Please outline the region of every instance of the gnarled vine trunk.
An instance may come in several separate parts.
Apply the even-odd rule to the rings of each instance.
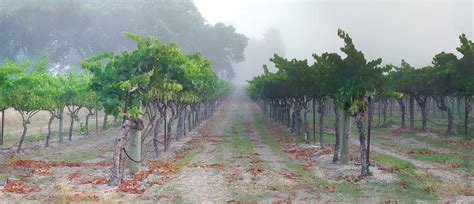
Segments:
[[[325,147],[324,142],[324,134],[323,130],[324,126],[324,117],[325,103],[323,99],[319,100],[319,111],[320,115],[319,122],[319,142],[322,149],[326,148]]]
[[[422,119],[422,131],[425,132],[427,131],[427,114],[428,114],[426,110],[426,104],[428,96],[422,94],[418,94],[414,96],[414,97],[418,104],[420,108]]]
[[[64,139],[64,107],[63,107],[59,109],[59,119],[58,117],[59,121],[59,142],[62,143]]]
[[[340,159],[342,164],[347,164],[349,163],[350,145],[350,140],[349,142],[350,136],[351,118],[350,114],[346,111],[344,111],[343,114],[343,129],[342,134],[341,153],[341,159]]]
[[[335,145],[334,149],[333,162],[335,162],[339,161],[339,157],[340,141],[340,126],[339,128],[340,120],[340,113],[338,108],[336,104],[334,104],[334,111],[335,119],[334,123],[335,141]],[[336,103],[335,101],[334,103]]]
[[[448,124],[446,132],[446,136],[448,136],[452,134],[453,132],[453,120],[454,120],[452,111],[450,107],[446,105],[446,96],[444,95],[440,95],[434,97],[435,100],[439,109],[443,111],[446,111],[448,116]]]
[[[401,125],[402,129],[406,129],[406,121],[405,123],[406,109],[405,104],[403,98],[404,97],[401,97],[397,99],[398,104],[399,104],[401,116]]]
[[[363,124],[362,112],[359,112],[356,114],[355,121],[356,122],[359,134],[360,149],[359,154],[360,152],[361,170],[361,176],[364,177],[370,175],[368,162],[366,145],[366,141],[365,130]]]
[[[409,97],[409,104],[410,120],[410,129],[411,131],[415,130],[414,115],[414,98],[413,94],[410,94]]]
[[[19,142],[18,148],[17,149],[17,153],[20,153],[21,151],[22,146],[25,139],[25,138],[27,131],[27,123],[25,119],[23,119],[22,126],[23,126],[23,130],[20,141]]]
[[[50,139],[52,134],[52,130],[51,126],[53,121],[55,117],[55,113],[54,112],[50,112],[51,115],[48,121],[48,133],[46,139],[45,147],[49,147]]]

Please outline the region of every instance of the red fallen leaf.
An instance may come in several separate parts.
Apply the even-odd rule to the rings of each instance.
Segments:
[[[291,201],[274,201],[276,202],[272,202],[272,204],[291,204]]]
[[[249,162],[252,164],[260,163],[263,162],[263,161],[257,158],[251,158],[253,159]]]
[[[174,172],[176,171],[172,164],[173,163],[165,162],[161,162],[155,163],[157,162],[150,162],[150,169],[157,170],[159,170],[169,172]]]
[[[28,193],[34,191],[39,191],[42,189],[37,185],[29,186],[25,184],[20,181],[16,180],[12,180],[5,184],[4,189],[5,191],[13,193],[17,193],[21,194]]]
[[[53,174],[49,171],[44,172],[40,173],[41,176],[50,176]]]
[[[404,181],[403,181],[399,183],[400,188],[404,189],[408,188],[409,185],[410,184]]]
[[[97,178],[93,178],[82,182],[81,184],[105,184],[109,182],[109,179],[105,177],[101,177]]]
[[[253,134],[254,132],[254,130],[250,128],[246,128],[245,131],[246,134]]]
[[[222,169],[224,168],[224,165],[222,164],[212,164],[207,167],[211,168],[215,168]]]
[[[361,162],[360,157],[358,156],[355,157],[350,159],[353,161],[357,164],[360,164]]]
[[[283,150],[288,154],[295,154],[299,151],[296,149],[286,149],[288,150]]]
[[[452,169],[461,167],[457,164],[455,163],[451,163],[447,165],[447,167]]]
[[[293,179],[292,180],[297,178],[299,175],[293,172],[288,173],[284,172],[279,172],[280,175],[284,176],[289,179]]]
[[[392,173],[396,170],[392,167],[385,167],[381,166],[379,167],[378,168],[378,169],[383,171],[384,172]]]
[[[55,162],[51,162],[51,166],[56,167],[80,167],[85,165],[84,163],[80,162],[74,162],[62,161],[59,161]]]
[[[159,179],[161,180],[155,181],[150,181],[147,183],[151,186],[156,185],[161,185],[165,184],[165,181],[163,177],[161,178]]]
[[[206,140],[209,142],[221,142],[222,140],[222,138],[220,137],[212,137]]]
[[[222,169],[224,168],[224,165],[222,164],[217,163],[215,164],[197,164],[196,163],[188,165],[191,167],[209,168],[213,168]]]
[[[179,160],[187,156],[189,152],[189,150],[187,149],[183,149],[185,150],[182,150],[175,152],[175,160]]]
[[[68,175],[68,180],[73,180],[80,177],[82,174],[79,172],[74,172]]]
[[[327,155],[329,155],[333,153],[334,152],[330,149],[324,149],[322,152],[322,154]]]
[[[253,202],[238,201],[233,200],[225,202],[228,204],[256,204],[258,203],[253,201]]]
[[[111,166],[112,164],[112,162],[108,161],[100,161],[102,162],[98,162],[93,165],[100,166],[104,166],[102,167],[107,166]]]
[[[330,192],[335,192],[337,190],[336,186],[332,185],[324,187]]]
[[[134,174],[134,179],[132,180],[138,181],[142,181],[146,179],[146,177],[147,179],[149,175],[153,173],[153,171],[151,168],[150,170],[138,172]]]
[[[137,181],[132,180],[130,181],[124,181],[119,185],[118,190],[118,191],[135,194],[143,194],[146,190],[143,188],[141,186]]]
[[[252,174],[257,174],[263,172],[263,169],[257,166],[253,166],[249,168],[246,170],[246,171]]]

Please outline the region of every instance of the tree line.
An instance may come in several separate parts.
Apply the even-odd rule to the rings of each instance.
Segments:
[[[361,177],[370,175],[369,166],[370,138],[374,99],[386,109],[388,101],[394,99],[398,101],[401,110],[402,128],[405,129],[405,100],[409,100],[410,128],[414,130],[414,114],[415,100],[421,110],[422,120],[422,131],[426,131],[427,115],[426,109],[428,98],[434,99],[438,108],[443,111],[447,112],[448,117],[447,134],[453,134],[453,112],[447,102],[448,98],[464,99],[464,132],[467,138],[469,114],[471,110],[471,99],[474,94],[474,43],[463,34],[459,36],[460,44],[457,50],[462,57],[458,58],[455,54],[442,52],[434,56],[431,65],[420,68],[414,68],[403,60],[400,66],[390,64],[382,65],[382,58],[368,61],[362,52],[356,48],[351,37],[345,32],[339,29],[337,34],[345,43],[340,49],[345,56],[334,53],[312,54],[315,61],[311,66],[306,60],[293,59],[289,60],[275,54],[270,60],[277,67],[277,72],[272,72],[264,65],[264,74],[257,76],[250,80],[247,90],[252,99],[256,101],[265,114],[282,124],[286,125],[296,135],[304,134],[306,143],[309,143],[310,130],[308,122],[308,113],[318,105],[319,121],[319,140],[321,148],[325,149],[323,123],[326,106],[332,106],[334,113],[334,133],[336,140],[334,148],[333,162],[340,162],[346,165],[349,161],[350,142],[349,138],[352,120],[354,120],[359,134],[361,169]],[[313,135],[316,142],[316,124],[315,111],[313,111]]]

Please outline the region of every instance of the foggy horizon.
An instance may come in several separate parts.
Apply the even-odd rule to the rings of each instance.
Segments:
[[[242,33],[251,39],[249,45],[254,41],[262,41],[268,29],[273,28],[280,31],[285,51],[283,55],[288,58],[307,59],[310,65],[313,61],[311,54],[316,53],[333,52],[341,54],[340,48],[343,44],[342,40],[338,38],[337,33],[338,28],[346,31],[352,38],[356,47],[364,53],[369,60],[382,58],[382,64],[392,64],[399,65],[402,58],[417,68],[430,65],[434,55],[442,51],[456,53],[456,48],[459,44],[459,34],[464,33],[471,39],[473,35],[474,4],[470,1],[333,1],[271,1],[267,0],[255,1],[238,1],[194,0],[195,4],[208,23],[213,24],[219,22],[234,26],[237,32]],[[234,67],[236,74],[234,81],[237,85],[245,85],[245,81],[258,74],[263,73],[262,64],[273,65],[267,60],[274,54],[268,51],[266,58],[257,60],[247,56],[245,62],[237,63]],[[256,62],[248,62],[249,58]],[[247,45],[246,52],[250,51]]]

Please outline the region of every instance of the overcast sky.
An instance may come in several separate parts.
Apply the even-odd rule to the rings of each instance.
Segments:
[[[441,51],[454,52],[459,43],[458,36],[462,33],[466,33],[470,39],[473,39],[473,16],[474,5],[472,0],[458,1],[423,1],[419,0],[389,1],[337,1],[295,0],[291,1],[265,0],[194,0],[196,5],[208,22],[212,24],[219,22],[234,25],[238,31],[252,38],[261,38],[263,33],[270,27],[280,28],[286,49],[286,56],[290,58],[311,58],[311,53],[338,52],[343,42],[337,36],[337,29],[340,28],[348,32],[352,38],[357,48],[363,51],[368,59],[382,58],[385,63],[399,64],[401,59],[405,59],[414,66],[424,66],[430,64],[432,57]]]

